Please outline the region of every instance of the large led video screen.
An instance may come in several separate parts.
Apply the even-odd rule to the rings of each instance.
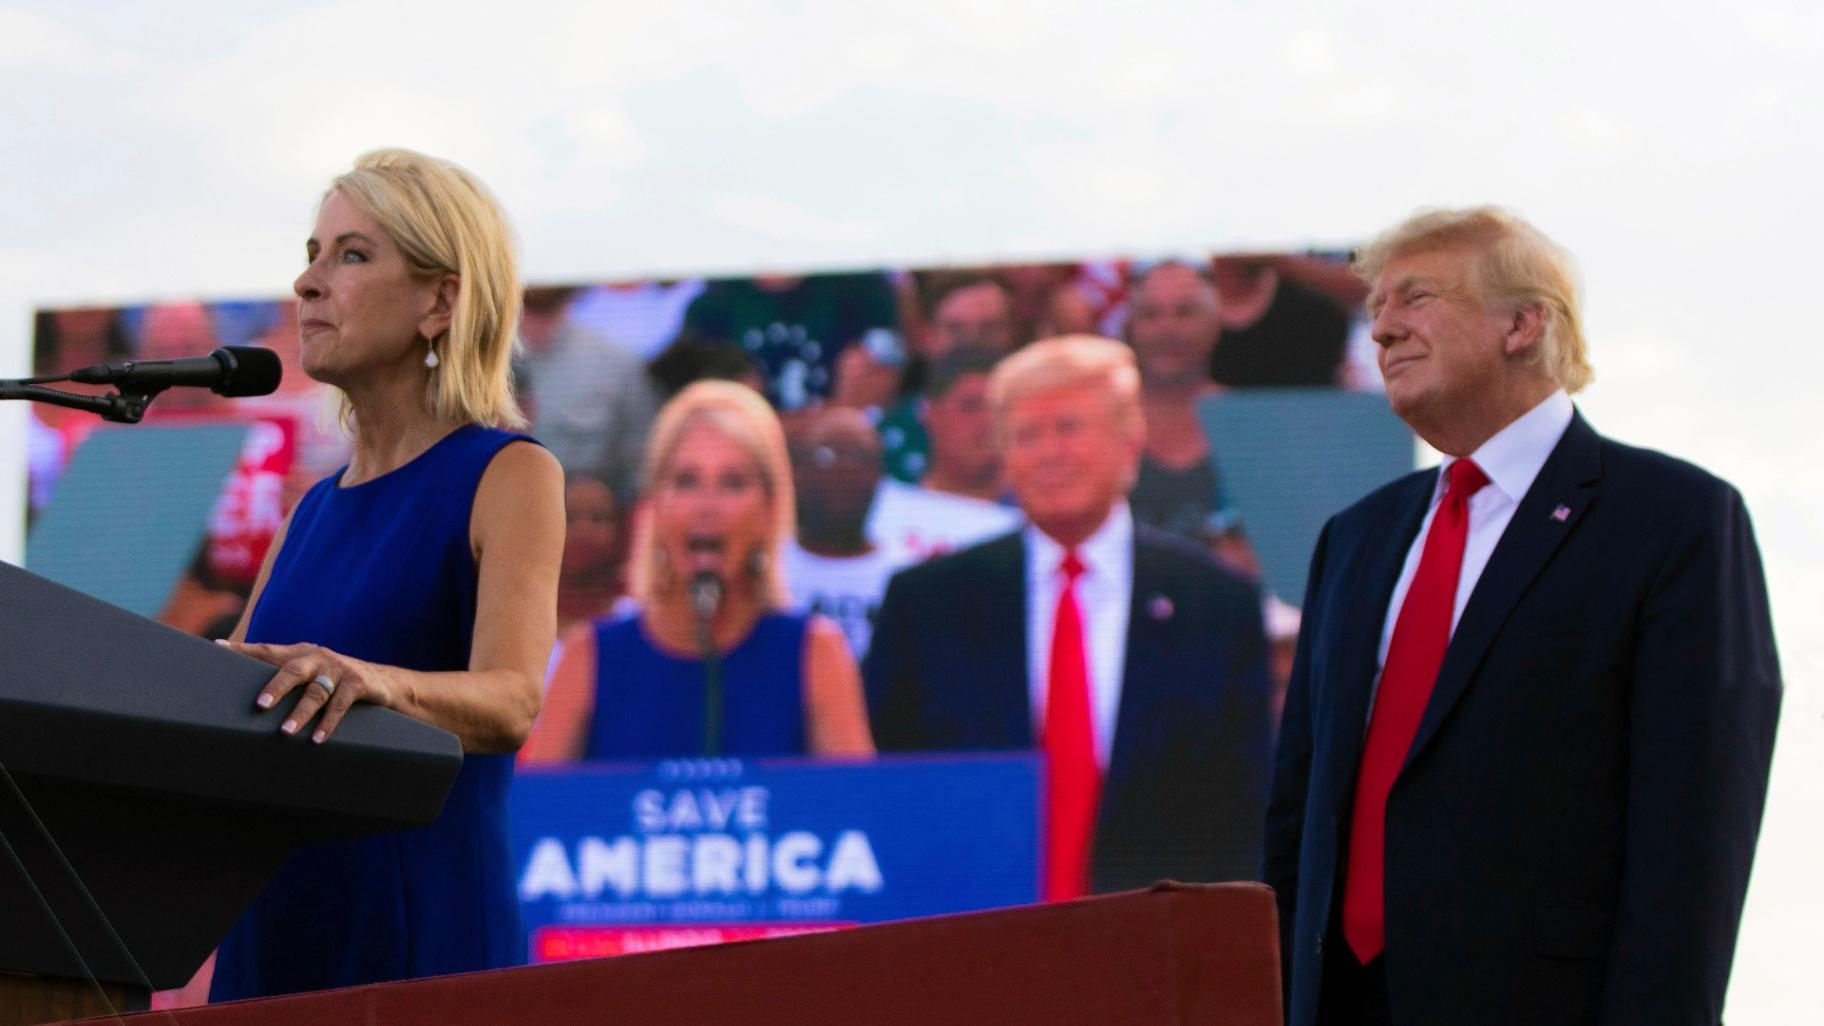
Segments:
[[[1296,639],[1305,565],[1323,517],[1414,464],[1414,439],[1386,409],[1358,283],[1339,253],[1262,253],[589,283],[528,288],[513,379],[533,434],[565,467],[567,528],[545,715],[520,758],[512,815],[528,959],[552,960],[764,936],[1046,899],[1052,892],[1054,777],[1043,724],[1057,660],[1080,657],[1089,683],[1093,776],[1087,889],[1253,876],[1273,733]],[[48,376],[95,364],[203,355],[222,345],[270,347],[283,361],[284,381],[272,396],[228,400],[191,387],[166,391],[140,425],[105,425],[89,414],[36,404],[31,417],[27,568],[85,587],[187,633],[226,638],[240,622],[271,541],[303,492],[344,465],[350,452],[334,393],[300,368],[296,299],[280,297],[39,311],[34,373]],[[868,712],[863,736],[835,746],[817,726],[819,689],[806,685],[805,635],[761,628],[719,655],[716,692],[697,691],[701,664],[655,642],[629,586],[635,532],[689,529],[654,521],[646,449],[657,412],[687,384],[708,377],[745,383],[763,395],[783,426],[796,499],[778,568],[787,593],[776,612],[834,625]],[[1099,335],[1132,347],[1146,432],[1140,461],[1103,537],[1111,556],[1083,576],[1079,655],[1057,655],[1059,584],[1033,554],[1050,552],[1007,475],[988,382],[998,362],[1039,339]],[[710,701],[728,710],[727,737],[740,736],[740,715],[782,719],[797,748],[750,755],[695,744]],[[135,527],[137,557],[124,565],[110,539]],[[905,681],[923,689],[917,712],[904,702]],[[681,686],[689,700],[650,694]]]

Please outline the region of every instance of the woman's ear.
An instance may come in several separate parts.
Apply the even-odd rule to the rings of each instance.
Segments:
[[[419,333],[423,338],[435,340],[444,335],[449,329],[453,319],[454,306],[460,291],[460,277],[452,272],[441,276],[436,283],[436,289],[431,306],[419,325]]]

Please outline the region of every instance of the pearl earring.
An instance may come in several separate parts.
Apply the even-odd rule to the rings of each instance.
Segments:
[[[424,359],[424,365],[428,368],[437,368],[441,362],[434,348],[429,348]]]

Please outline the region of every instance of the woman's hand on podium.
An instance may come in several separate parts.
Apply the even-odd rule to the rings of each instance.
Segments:
[[[274,665],[279,670],[257,695],[255,705],[262,710],[275,708],[287,695],[297,690],[300,696],[280,728],[281,733],[296,734],[321,712],[321,719],[310,738],[317,744],[329,739],[351,706],[363,701],[389,708],[396,707],[389,668],[348,657],[314,644],[279,645],[222,641],[223,645],[239,653]]]

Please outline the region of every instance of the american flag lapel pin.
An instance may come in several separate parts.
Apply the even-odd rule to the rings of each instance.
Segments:
[[[1560,504],[1552,511],[1551,518],[1556,522],[1562,523],[1567,522],[1572,511],[1567,505]]]

